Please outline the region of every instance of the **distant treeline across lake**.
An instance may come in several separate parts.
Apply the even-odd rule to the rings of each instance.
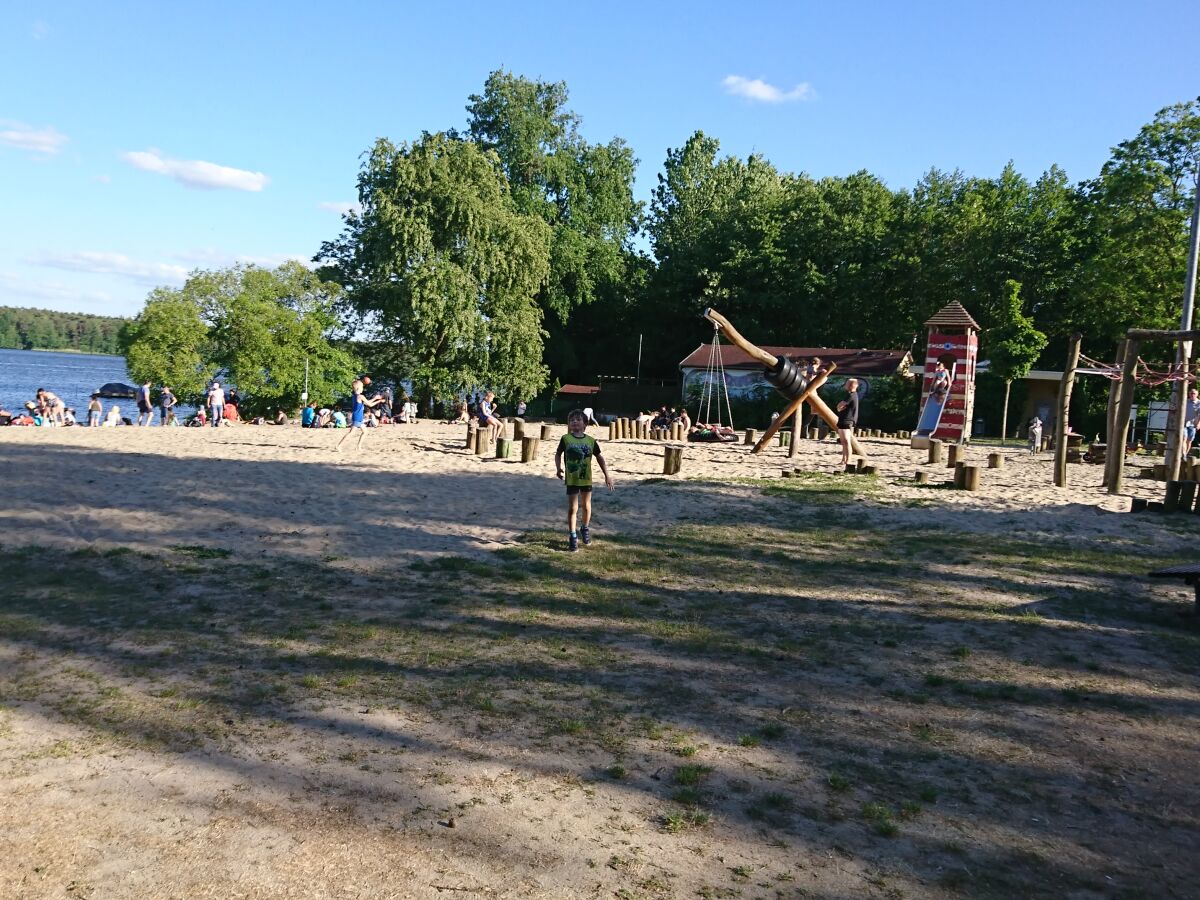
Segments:
[[[121,318],[27,308],[0,307],[0,348],[31,350],[72,350],[86,353],[115,355],[119,353],[118,337],[121,328],[128,320]]]

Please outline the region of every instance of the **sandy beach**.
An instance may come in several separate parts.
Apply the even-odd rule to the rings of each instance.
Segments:
[[[952,471],[899,441],[864,440],[879,478],[813,479],[812,491],[772,492],[784,468],[831,474],[839,468],[837,444],[804,442],[794,460],[779,445],[756,457],[745,445],[688,445],[680,475],[663,478],[661,443],[601,439],[617,490],[595,497],[594,546],[572,557],[563,552],[563,487],[554,476],[552,439],[532,464],[469,454],[463,427],[431,423],[370,430],[363,452],[333,450],[343,432],[267,426],[212,429],[0,429],[5,488],[0,543],[11,572],[0,614],[0,882],[22,897],[527,898],[1110,896],[1158,886],[1179,897],[1194,880],[1196,711],[1200,696],[1187,587],[1146,582],[1149,559],[1176,559],[1192,547],[1194,517],[1137,516],[1098,488],[1102,466],[1070,465],[1070,488],[1052,486],[1052,459],[1013,445],[975,493],[943,489]],[[1129,474],[1131,492],[1159,499],[1163,485]],[[966,459],[983,464],[991,447],[971,447]]]
[[[8,473],[0,529],[6,543],[160,549],[185,544],[237,550],[239,556],[288,556],[377,569],[442,554],[478,554],[511,544],[524,530],[562,527],[562,487],[554,476],[553,456],[560,425],[535,462],[475,456],[464,448],[465,426],[423,423],[369,430],[363,451],[333,452],[343,431],[245,425],[228,428],[0,429],[0,456]],[[1007,457],[1004,469],[983,469],[979,492],[937,491],[901,482],[924,469],[934,484],[950,480],[951,471],[900,441],[862,440],[884,487],[873,521],[881,515],[924,521],[931,513],[909,505],[935,499],[945,527],[979,531],[1020,528],[1057,532],[1064,522],[1089,530],[1121,529],[1123,518],[1103,514],[1128,511],[1129,497],[1111,497],[1100,488],[1102,466],[1071,465],[1066,489],[1053,486],[1051,453],[1030,456],[1022,446],[968,448],[965,459],[985,466],[988,452],[1001,448]],[[664,481],[704,481],[694,492],[662,489],[662,444],[648,441],[607,441],[607,429],[593,428],[618,483],[615,493],[595,500],[596,528],[623,531],[679,521],[695,514],[693,503],[702,502],[710,513],[748,492],[736,479],[779,478],[784,467],[834,474],[839,469],[837,443],[803,441],[795,460],[777,445],[756,456],[744,445],[688,444],[681,473]],[[1125,483],[1132,496],[1161,497],[1162,485],[1130,474]]]

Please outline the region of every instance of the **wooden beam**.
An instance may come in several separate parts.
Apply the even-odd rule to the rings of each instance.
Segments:
[[[778,358],[758,347],[743,337],[725,317],[711,308],[706,308],[703,315],[706,319],[721,327],[730,341],[751,356],[772,370],[778,363]]]
[[[1076,333],[1070,339],[1067,365],[1061,380],[1058,402],[1058,417],[1056,423],[1056,436],[1054,466],[1054,482],[1056,486],[1063,487],[1067,485],[1067,437],[1069,429],[1069,415],[1070,401],[1080,354],[1081,334]]]
[[[1106,456],[1102,487],[1107,487],[1111,478],[1112,468],[1112,456],[1111,449],[1114,445],[1113,441],[1116,428],[1116,417],[1121,395],[1121,379],[1111,381],[1109,399],[1106,414],[1105,440],[1109,449],[1108,455]],[[1121,340],[1118,344],[1115,362],[1117,366],[1123,367],[1128,345],[1128,340]]]
[[[1140,340],[1130,337],[1126,346],[1126,353],[1122,376],[1119,401],[1114,423],[1114,429],[1108,440],[1107,454],[1112,466],[1107,479],[1107,488],[1110,495],[1120,494],[1123,490],[1124,464],[1125,452],[1135,384],[1134,378],[1140,347]]]
[[[1127,330],[1127,338],[1138,342],[1159,340],[1172,341],[1195,341],[1200,340],[1200,330],[1174,330],[1132,329]]]

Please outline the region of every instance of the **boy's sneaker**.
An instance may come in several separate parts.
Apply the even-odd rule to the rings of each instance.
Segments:
[[[582,526],[579,533],[584,545],[590,545],[591,541],[590,536],[590,526]]]
[[[568,550],[575,553],[578,549],[578,538],[576,534],[570,534],[568,538]]]

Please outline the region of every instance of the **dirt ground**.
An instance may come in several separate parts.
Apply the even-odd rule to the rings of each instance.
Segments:
[[[1192,558],[1200,517],[1126,514],[1128,500],[1098,493],[1091,468],[1072,467],[1072,490],[1047,488],[1047,462],[1014,455],[979,497],[909,482],[924,454],[879,445],[879,478],[831,475],[830,446],[808,446],[796,464],[818,474],[782,480],[783,451],[754,459],[742,448],[690,449],[682,479],[657,477],[658,448],[630,443],[606,448],[620,483],[614,495],[597,497],[596,544],[573,556],[562,551],[560,490],[550,471],[471,457],[437,428],[371,440],[369,454],[339,459],[315,437],[251,428],[200,436],[165,434],[72,435],[0,437],[0,460],[23,474],[0,520],[0,883],[4,897],[282,897],[1189,897],[1200,874],[1200,775],[1197,771],[1200,639],[1189,587],[1146,579],[1149,568]],[[1131,479],[1131,489],[1152,497],[1162,486]]]

